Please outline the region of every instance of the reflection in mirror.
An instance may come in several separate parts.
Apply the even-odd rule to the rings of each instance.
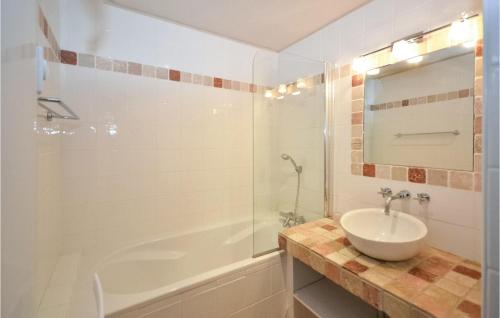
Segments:
[[[463,46],[454,46],[367,72],[365,86],[364,137],[364,162],[381,164],[424,167],[461,170],[473,170],[473,116],[474,50]]]

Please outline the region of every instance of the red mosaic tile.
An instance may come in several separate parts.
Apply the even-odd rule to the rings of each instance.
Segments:
[[[426,271],[417,267],[410,269],[409,273],[417,277],[427,281],[430,282],[434,282],[438,276],[432,273]]]
[[[458,309],[463,312],[467,314],[468,314],[469,317],[474,318],[480,318],[481,316],[481,306],[473,303],[467,300],[464,300],[459,304]]]
[[[363,83],[363,75],[361,74],[357,74],[352,76],[352,87],[356,87],[362,85]]]
[[[351,242],[345,237],[341,237],[336,240],[336,242],[338,242],[345,246],[346,247],[350,246],[351,244]]]
[[[61,51],[61,61],[63,64],[76,65],[77,63],[77,53],[72,51],[62,50]]]
[[[364,283],[363,284],[363,290],[362,299],[369,304],[378,309],[382,309],[381,296],[382,292],[378,289],[371,285]]]
[[[458,91],[459,98],[465,98],[469,96],[469,89],[463,89]]]
[[[173,81],[180,81],[180,77],[181,77],[180,71],[176,70],[171,70],[173,69],[169,70],[169,79]]]
[[[249,89],[250,92],[255,93],[257,92],[257,86],[254,84],[250,84]]]
[[[408,171],[408,179],[410,182],[417,183],[426,183],[426,173],[425,169],[417,168],[409,168]]]
[[[358,274],[368,270],[368,267],[354,260],[349,260],[351,261],[346,262],[343,266],[350,271],[356,274]]]
[[[363,164],[363,176],[371,177],[375,177],[375,165],[371,164]]]
[[[483,41],[481,40],[477,42],[475,52],[476,57],[482,57],[483,55]]]
[[[351,122],[351,124],[355,125],[360,124],[362,124],[363,117],[363,113],[362,112],[358,112],[356,113],[352,113]]]
[[[222,78],[220,78],[214,77],[213,80],[213,86],[218,88],[222,88],[223,82]]]
[[[335,226],[328,224],[326,224],[322,226],[322,228],[328,230],[328,231],[335,230],[336,228]]]
[[[479,280],[481,277],[481,273],[475,270],[464,266],[459,265],[452,269],[454,271],[472,278],[475,279]]]

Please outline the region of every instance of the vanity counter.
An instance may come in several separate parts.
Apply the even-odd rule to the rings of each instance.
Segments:
[[[332,281],[391,317],[399,318],[442,317],[450,318],[469,317],[481,318],[481,266],[477,263],[447,252],[427,246],[415,257],[406,261],[396,262],[386,262],[373,259],[360,253],[350,244],[339,223],[339,217],[325,218],[283,230],[279,235],[279,246],[291,255]]]

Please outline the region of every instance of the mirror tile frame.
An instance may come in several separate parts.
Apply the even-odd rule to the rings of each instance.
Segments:
[[[482,52],[483,48],[482,35],[482,20],[480,16],[471,18],[477,29],[477,38],[475,50],[474,88],[467,92],[455,92],[459,94],[473,94],[474,108],[474,145],[473,150],[474,154],[473,171],[430,168],[426,167],[387,165],[364,162],[363,149],[363,140],[364,130],[363,126],[365,105],[364,96],[364,90],[365,74],[357,73],[352,74],[351,81],[352,94],[351,111],[351,174],[360,176],[371,177],[438,186],[478,192],[482,192],[482,81],[483,77],[482,62]],[[448,35],[450,26],[426,34],[418,44],[419,55],[426,54],[458,44],[449,42]],[[378,68],[391,64],[391,49],[389,47],[366,56],[369,65]],[[410,105],[406,100],[390,107],[405,107]],[[438,99],[440,95],[431,95],[427,97],[427,102],[432,102]]]

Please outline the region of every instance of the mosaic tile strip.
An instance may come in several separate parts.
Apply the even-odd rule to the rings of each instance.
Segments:
[[[48,61],[52,62],[85,67],[108,71],[124,73],[132,75],[182,82],[215,87],[230,90],[253,93],[263,93],[269,87],[244,82],[192,73],[174,69],[169,69],[162,67],[143,64],[133,61],[128,61],[114,60],[110,58],[89,54],[61,49],[41,8],[39,6],[38,23],[40,28],[47,40],[50,46],[45,48],[45,57]]]
[[[322,219],[284,230],[279,235],[278,240],[280,248],[361,299],[375,308],[383,311],[391,317],[405,318],[414,317],[470,317],[479,318],[481,311],[481,265],[477,263],[444,251],[427,246],[415,257],[407,261],[395,262],[386,262],[373,259],[358,252],[350,243],[340,225],[338,217]]]
[[[481,192],[482,188],[482,75],[482,64],[482,38],[476,42],[475,55],[475,64],[474,87],[445,93],[447,100],[458,98],[472,97],[474,101],[474,143],[473,152],[474,158],[473,171],[438,169],[423,167],[416,167],[385,165],[364,162],[363,151],[364,85],[364,74],[354,74],[350,64],[336,67],[334,81],[351,77],[351,105],[352,110],[351,117],[351,174],[360,176],[381,178],[385,179],[447,187],[463,190]],[[426,53],[445,48],[450,46],[446,36],[447,28],[435,32],[436,34],[431,33],[426,40],[421,42],[421,49],[420,54]],[[435,95],[423,96],[412,99],[391,102],[391,107],[407,107],[402,105],[420,104],[439,101],[445,98],[444,93]],[[369,57],[378,62],[373,65],[380,67],[388,64],[390,60],[390,51],[382,51]],[[375,105],[376,110],[380,110],[384,107]],[[389,108],[385,103],[385,109]]]
[[[463,98],[474,97],[474,89],[472,88],[463,89],[436,94],[424,96],[416,97],[409,98],[401,100],[382,103],[369,105],[370,112],[371,111],[389,110],[389,109],[405,107],[421,105],[425,105],[437,102],[449,101]]]

